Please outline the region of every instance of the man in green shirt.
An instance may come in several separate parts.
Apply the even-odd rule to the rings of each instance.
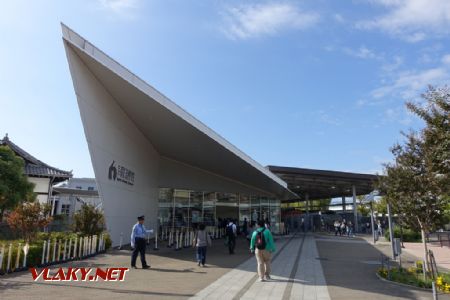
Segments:
[[[271,279],[270,277],[272,253],[276,250],[274,242],[273,237],[269,229],[265,227],[264,221],[260,220],[257,224],[257,229],[253,233],[251,240],[250,247],[251,252],[255,254],[257,260],[258,268],[259,281],[263,281]]]

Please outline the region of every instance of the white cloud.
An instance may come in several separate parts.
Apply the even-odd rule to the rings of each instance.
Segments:
[[[404,61],[403,57],[399,56],[394,56],[392,62],[387,62],[382,65],[381,68],[384,72],[392,72],[396,70],[402,65]]]
[[[343,16],[339,14],[335,14],[333,17],[336,22],[340,23],[344,23],[345,21],[344,17]]]
[[[447,65],[450,65],[450,54],[446,54],[448,55],[444,55],[442,58],[442,62]]]
[[[372,91],[371,94],[374,98],[380,98],[395,95],[400,95],[404,99],[415,97],[429,84],[438,85],[445,83],[450,79],[450,73],[448,69],[444,67],[433,68],[414,72],[410,71],[402,72],[398,73],[396,78],[391,82]]]
[[[100,4],[101,8],[116,15],[120,17],[129,19],[133,19],[136,17],[137,9],[139,8],[140,0],[98,0],[99,5]]]
[[[348,55],[363,59],[382,59],[382,56],[377,54],[372,50],[364,46],[360,46],[357,50],[346,48],[343,49],[344,53],[348,54]]]
[[[231,39],[249,39],[258,37],[275,35],[285,30],[301,30],[311,27],[319,21],[319,15],[312,12],[305,12],[293,5],[286,3],[266,3],[268,4],[244,5],[229,8],[224,14],[224,23],[223,32]]]
[[[373,0],[370,2],[383,6],[387,9],[386,13],[373,19],[360,22],[356,26],[362,29],[379,29],[393,35],[401,38],[409,42],[417,42],[425,39],[431,34],[446,34],[450,33],[450,1],[442,0]]]

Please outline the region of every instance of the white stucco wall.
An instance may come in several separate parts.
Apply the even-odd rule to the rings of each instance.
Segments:
[[[65,45],[77,99],[99,191],[103,201],[103,205],[108,229],[111,234],[113,245],[118,245],[121,233],[123,233],[124,243],[130,243],[131,228],[136,221],[136,217],[143,214],[147,217],[145,225],[149,228],[156,228],[158,205],[158,187],[157,178],[159,155],[148,141],[123,111],[104,87],[93,75],[81,60],[69,46]],[[124,183],[108,179],[108,169],[113,161],[133,171],[135,175],[134,185],[130,186]]]
[[[41,203],[46,204],[48,201],[48,195],[50,180],[49,178],[29,177],[28,176],[28,181],[34,184],[35,184],[35,186],[33,190],[37,195],[37,200]]]

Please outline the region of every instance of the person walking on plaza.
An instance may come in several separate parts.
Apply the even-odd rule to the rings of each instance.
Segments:
[[[257,229],[253,233],[250,245],[251,252],[255,254],[257,261],[257,269],[259,277],[259,281],[270,280],[271,263],[272,253],[276,250],[272,234],[271,234],[270,230],[265,227],[264,221],[259,221],[257,225]]]
[[[244,236],[247,236],[248,234],[248,223],[247,218],[244,218],[242,229],[242,232]]]
[[[229,254],[234,254],[234,253],[236,242],[237,229],[235,224],[233,222],[231,218],[230,221],[226,228],[226,233],[228,240],[228,244]]]
[[[131,267],[136,269],[136,262],[138,254],[140,254],[141,263],[143,269],[147,269],[151,266],[147,264],[145,256],[146,244],[146,237],[147,231],[143,225],[144,221],[144,216],[138,216],[138,222],[133,226],[131,236],[131,247],[134,248],[132,254],[131,263]]]
[[[339,235],[337,234],[340,233],[340,225],[341,225],[339,221],[337,220],[335,220],[334,224],[335,232],[335,236]]]
[[[348,237],[353,236],[351,237],[355,236],[353,234],[353,225],[351,221],[348,221],[347,226],[347,235]]]
[[[382,225],[380,220],[378,220],[376,226],[377,224],[377,239],[379,239],[383,234],[383,230]]]
[[[205,230],[205,225],[200,223],[199,228],[199,229],[195,235],[194,239],[193,244],[197,249],[197,258],[198,266],[200,266],[205,267],[206,257],[207,246],[211,246],[212,243],[211,238],[207,232]]]
[[[347,234],[346,233],[346,221],[344,218],[340,225],[340,236]]]

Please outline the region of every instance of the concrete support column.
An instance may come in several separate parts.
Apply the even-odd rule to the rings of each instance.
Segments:
[[[358,232],[359,227],[358,224],[358,215],[357,211],[356,194],[356,188],[354,184],[352,187],[353,204],[354,216],[354,231],[355,233]]]
[[[345,196],[342,196],[342,210],[345,211],[346,211],[346,207]]]
[[[305,197],[306,213],[306,217],[304,221],[305,231],[309,230],[310,221],[309,206],[310,208],[309,198],[309,194],[307,193],[305,193]]]

